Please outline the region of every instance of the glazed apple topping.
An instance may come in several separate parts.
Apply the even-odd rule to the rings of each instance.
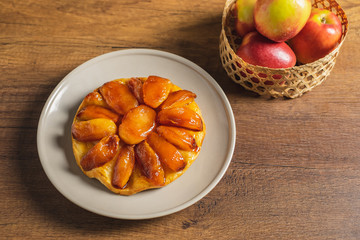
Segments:
[[[126,113],[131,109],[138,106],[138,102],[133,94],[132,94],[127,86],[123,84],[121,84],[117,82],[112,81],[106,83],[100,88],[100,92],[104,98],[107,104],[118,113],[122,115]]]
[[[155,76],[149,76],[147,80],[145,82],[143,86],[143,97],[145,104],[153,108],[157,108],[168,96],[171,90],[171,84],[170,80],[163,78]]]
[[[89,105],[95,105],[99,106],[106,107],[108,106],[104,100],[102,96],[98,91],[96,91],[89,93],[84,99],[83,103],[83,107],[85,107]]]
[[[197,145],[195,139],[192,134],[188,131],[182,128],[165,126],[158,126],[156,130],[159,134],[169,142],[175,146],[182,150],[189,151],[191,151],[197,149]]]
[[[119,115],[112,111],[106,108],[96,105],[89,105],[81,110],[77,115],[77,118],[80,120],[89,120],[99,118],[106,118],[111,120],[115,123],[117,123],[119,119]]]
[[[142,141],[141,143],[135,146],[136,159],[140,165],[143,173],[154,185],[159,186],[164,185],[165,181],[165,177],[164,179],[165,174],[159,158],[157,153],[151,148],[147,142],[148,141]]]
[[[184,107],[176,107],[178,108],[173,108],[161,110],[158,114],[157,116],[157,120],[160,124],[165,125],[185,128],[196,131],[202,131],[203,129],[203,125],[202,120],[199,114],[198,114],[194,111],[188,108]]]
[[[155,132],[151,132],[148,137],[147,140],[149,144],[155,151],[158,155],[162,163],[163,163],[167,166],[172,170],[175,171],[179,171],[185,168],[186,164],[180,152],[171,143],[167,142],[164,138],[160,136],[156,133]]]
[[[73,136],[76,140],[85,142],[88,141],[96,141],[110,135],[116,134],[117,128],[116,124],[111,120],[110,119],[102,118],[95,118],[97,119],[93,119],[85,121],[81,121],[75,122],[72,126],[72,134]]]
[[[111,135],[113,136],[108,136],[102,139],[93,147],[92,147],[82,159],[80,164],[82,168],[86,171],[88,171],[98,167],[102,166],[113,159],[115,156],[118,150],[119,146],[119,137],[115,135]]]
[[[145,105],[141,105],[135,108],[134,108],[127,112],[123,119],[121,124],[119,126],[119,136],[125,143],[130,144],[137,144],[146,138],[149,133],[155,126],[155,122],[156,112],[151,108]]]
[[[139,103],[139,104],[143,104],[144,103],[143,98],[143,84],[141,80],[137,78],[131,78],[127,83],[127,85]]]
[[[126,185],[132,173],[135,163],[135,157],[134,146],[126,145],[121,149],[121,150],[117,158],[114,169],[113,174],[112,181],[112,185],[117,188],[124,188]]]
[[[180,172],[187,166],[181,151],[199,151],[193,132],[203,131],[203,124],[201,116],[196,112],[187,107],[197,96],[189,90],[173,90],[170,80],[155,76],[150,76],[146,79],[133,78],[123,84],[115,80],[107,83],[85,97],[81,108],[78,112],[72,126],[72,137],[79,142],[94,142],[89,151],[81,158],[80,165],[84,171],[89,171],[102,166],[109,162],[114,161],[111,184],[114,188],[125,189],[136,166],[149,182],[155,186],[164,186],[167,172]]]
[[[169,94],[167,99],[163,102],[159,108],[161,109],[159,110],[166,109],[182,106],[192,102],[196,98],[196,94],[193,93],[193,92],[186,90],[178,90],[180,91],[176,91]]]

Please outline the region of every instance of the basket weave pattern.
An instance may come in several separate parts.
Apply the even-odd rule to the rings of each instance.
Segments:
[[[314,0],[312,4],[313,8],[325,8],[335,13],[341,21],[342,25],[342,35],[338,45],[331,53],[320,59],[311,63],[295,66],[291,68],[279,69],[274,69],[257,66],[247,63],[237,56],[235,52],[241,43],[241,39],[234,30],[234,19],[232,12],[236,0],[227,0],[223,13],[222,20],[222,28],[220,36],[220,56],[222,64],[228,75],[233,81],[241,85],[245,88],[261,95],[269,95],[273,97],[280,97],[295,98],[301,96],[323,82],[330,73],[333,68],[341,46],[342,46],[348,30],[348,21],[345,13],[340,6],[335,0]]]

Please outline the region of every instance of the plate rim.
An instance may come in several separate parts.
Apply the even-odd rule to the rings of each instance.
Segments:
[[[144,219],[148,219],[160,217],[175,213],[184,209],[194,204],[208,194],[220,182],[227,170],[230,164],[232,159],[236,141],[236,129],[235,118],[229,101],[223,90],[213,77],[198,65],[191,61],[185,58],[175,54],[160,50],[141,48],[129,48],[110,52],[97,56],[86,61],[76,67],[72,70],[57,84],[48,97],[42,109],[39,119],[37,129],[37,150],[40,162],[47,177],[55,188],[67,199],[78,206],[91,212],[104,216],[119,219],[137,220]],[[100,212],[85,206],[75,199],[71,197],[61,189],[45,167],[44,158],[46,158],[44,151],[39,143],[44,130],[40,127],[45,121],[45,116],[59,92],[67,80],[74,74],[96,63],[109,58],[121,55],[133,55],[138,54],[155,55],[167,58],[181,63],[194,70],[202,76],[206,82],[212,86],[220,97],[226,114],[227,122],[229,125],[228,137],[227,154],[224,159],[224,163],[221,168],[218,169],[218,173],[212,181],[197,194],[177,206],[153,213],[145,214],[135,214],[131,215],[127,214],[109,214]]]

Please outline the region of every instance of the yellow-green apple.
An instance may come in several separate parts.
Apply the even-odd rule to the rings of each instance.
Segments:
[[[235,28],[238,35],[242,37],[247,33],[250,32],[255,31],[255,26],[253,16],[254,8],[256,0],[237,0],[235,4],[235,8],[234,12],[236,20],[235,21]]]
[[[286,68],[293,67],[296,63],[296,57],[294,53],[290,47],[284,42],[275,42],[266,38],[257,32],[251,32],[245,35],[241,44],[237,50],[236,54],[240,57],[246,62],[255,65],[267,67],[272,68]]]
[[[311,9],[311,0],[258,0],[255,5],[254,12],[254,18],[255,26],[258,32],[264,36],[274,41],[278,42],[282,42],[287,40],[295,36],[303,28],[307,21],[310,15]]]
[[[306,24],[302,30],[293,38],[288,42],[294,51],[297,57],[298,61],[304,64],[312,62],[321,58],[325,56],[333,50],[336,46],[341,37],[342,31],[341,23],[338,17],[333,13],[326,9],[322,9],[314,8]]]

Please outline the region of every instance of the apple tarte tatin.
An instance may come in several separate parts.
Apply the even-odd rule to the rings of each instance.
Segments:
[[[96,178],[111,191],[123,195],[131,195],[144,190],[162,187],[170,183],[182,175],[192,164],[199,154],[205,134],[205,125],[199,108],[195,101],[196,94],[187,90],[183,90],[167,79],[156,76],[118,79],[106,83],[86,96],[80,105],[78,109],[72,125],[72,142],[74,155],[77,163],[85,175],[91,178]]]

